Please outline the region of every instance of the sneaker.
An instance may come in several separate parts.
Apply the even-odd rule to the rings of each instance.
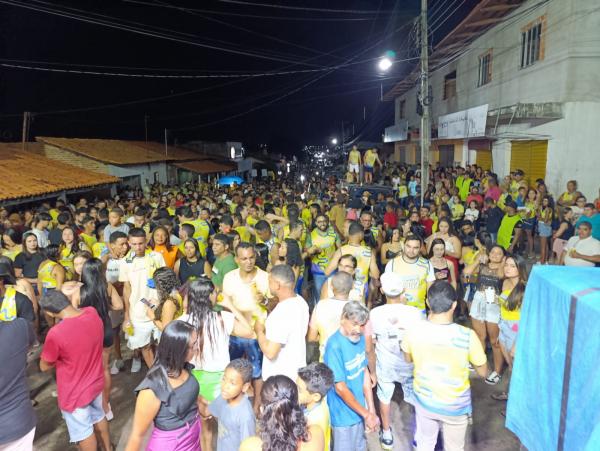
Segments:
[[[121,360],[114,360],[110,370],[111,375],[115,375],[119,374],[120,370],[122,370],[124,366],[124,362]]]
[[[140,371],[142,365],[141,358],[133,358],[132,360],[131,373],[136,373]]]
[[[380,430],[379,435],[379,439],[381,448],[384,450],[392,450],[393,448],[393,437],[392,433],[391,428],[390,428],[388,433],[386,435],[383,430]]]
[[[56,390],[52,390],[51,395],[53,398],[57,398],[58,397],[57,392]]]
[[[495,385],[499,383],[501,379],[501,377],[497,372],[493,371],[485,380],[485,382],[489,385]]]

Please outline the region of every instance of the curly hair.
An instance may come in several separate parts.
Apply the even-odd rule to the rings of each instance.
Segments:
[[[173,270],[167,267],[162,267],[155,270],[153,277],[157,291],[159,304],[155,312],[158,318],[162,313],[162,307],[167,300],[171,300],[176,305],[179,303],[174,292],[178,292],[181,286],[181,282]]]
[[[298,402],[298,391],[294,382],[285,375],[270,376],[265,382],[261,390],[262,412],[258,421],[260,431],[259,435],[263,443],[263,450],[292,451],[297,451],[299,441],[309,441],[307,421]]]

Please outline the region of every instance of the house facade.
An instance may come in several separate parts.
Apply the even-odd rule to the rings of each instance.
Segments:
[[[492,170],[502,177],[517,169],[523,170],[531,183],[540,178],[545,180],[551,192],[557,195],[563,192],[568,180],[577,179],[581,191],[593,199],[597,194],[599,185],[596,166],[600,161],[600,152],[596,147],[600,139],[600,129],[596,124],[600,116],[600,97],[597,92],[600,81],[600,42],[597,37],[600,26],[600,9],[596,0],[538,0],[516,1],[482,0],[469,16],[438,44],[432,54],[431,91],[432,145],[430,149],[430,160],[434,165],[475,164]],[[386,99],[395,101],[395,125],[409,128],[405,140],[395,142],[395,151],[401,161],[414,164],[420,161],[419,138],[420,117],[417,111],[418,84],[412,74],[386,94]]]

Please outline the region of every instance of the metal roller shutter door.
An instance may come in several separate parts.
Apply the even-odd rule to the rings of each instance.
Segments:
[[[511,141],[511,162],[510,166],[511,172],[517,169],[522,169],[525,173],[525,177],[531,185],[537,178],[545,179],[546,174],[547,152],[548,141],[537,140],[535,141]]]
[[[481,167],[485,170],[491,170],[492,166],[492,152],[488,150],[477,150],[476,153],[476,162],[477,166]]]

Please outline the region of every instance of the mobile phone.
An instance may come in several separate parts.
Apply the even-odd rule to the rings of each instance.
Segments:
[[[141,302],[152,309],[156,308],[156,305],[152,304],[150,301],[145,298],[141,298],[140,301]]]

